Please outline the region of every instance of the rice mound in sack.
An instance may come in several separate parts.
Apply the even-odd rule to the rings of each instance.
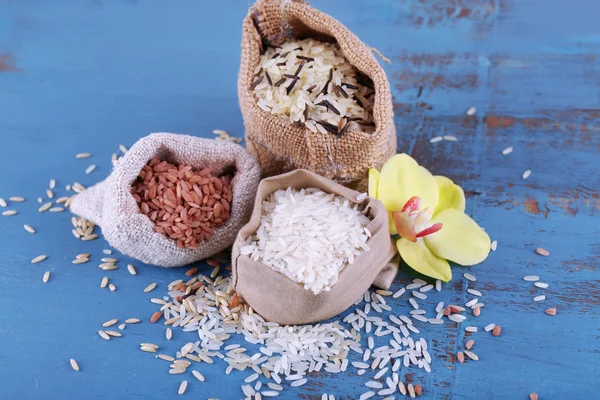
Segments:
[[[381,202],[306,170],[297,170],[279,176],[263,179],[259,186],[251,219],[239,232],[232,250],[232,276],[234,289],[255,310],[267,320],[283,325],[305,324],[327,319],[344,311],[360,298],[371,285],[388,290],[398,270],[397,252],[388,232],[388,215]]]
[[[148,264],[166,267],[182,266],[215,255],[232,245],[239,230],[250,218],[254,198],[260,178],[260,168],[254,157],[242,147],[233,143],[170,133],[154,133],[137,141],[117,163],[110,175],[103,181],[77,195],[71,205],[71,212],[100,226],[103,234],[110,245],[124,254]]]
[[[296,169],[306,169],[350,187],[365,189],[369,168],[378,168],[391,156],[396,153],[397,142],[393,117],[392,95],[386,74],[373,55],[371,49],[339,22],[302,1],[259,0],[250,10],[243,23],[241,65],[238,80],[238,94],[245,125],[247,148],[256,155],[265,176],[271,176]]]

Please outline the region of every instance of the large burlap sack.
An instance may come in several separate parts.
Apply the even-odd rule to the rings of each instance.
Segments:
[[[327,319],[344,311],[360,298],[371,285],[388,290],[397,273],[399,260],[397,256],[396,247],[392,241],[388,229],[388,215],[382,203],[369,197],[359,202],[355,201],[359,193],[306,170],[297,170],[279,176],[263,179],[258,188],[251,219],[239,232],[232,250],[232,272],[233,286],[240,296],[266,320],[284,325],[290,325],[310,323]],[[246,245],[247,238],[256,232],[261,222],[261,204],[272,192],[290,187],[297,189],[313,187],[348,198],[353,203],[358,203],[362,213],[372,220],[367,226],[372,235],[367,242],[370,250],[364,251],[340,272],[337,283],[328,291],[323,291],[316,295],[310,290],[305,290],[303,284],[295,282],[265,264],[253,260],[247,255],[240,255],[240,249]]]
[[[100,226],[105,239],[115,248],[124,254],[146,263],[166,267],[182,266],[216,254],[231,246],[240,228],[249,220],[252,210],[254,198],[260,178],[260,169],[254,157],[238,144],[169,133],[153,133],[135,143],[119,161],[107,179],[85,190],[74,199],[70,207],[72,212]],[[212,173],[216,176],[233,173],[232,186],[233,197],[229,219],[214,229],[214,234],[196,249],[178,248],[176,241],[163,234],[154,231],[154,224],[147,216],[140,212],[138,205],[130,193],[131,185],[137,178],[142,168],[155,156],[172,163],[190,165],[195,169],[210,168]]]
[[[386,74],[373,55],[371,49],[357,38],[354,34],[338,21],[301,1],[277,0],[259,0],[250,10],[243,23],[241,59],[241,65],[238,80],[238,94],[245,125],[247,148],[256,155],[266,177],[297,169],[307,169],[347,186],[365,188],[369,168],[379,169],[386,160],[396,153],[397,142],[393,117],[392,96]],[[290,121],[261,109],[251,89],[254,78],[255,69],[259,64],[263,46],[278,45],[290,38],[302,39],[309,38],[337,43],[348,61],[373,81],[375,90],[373,113],[376,128],[374,132],[350,131],[340,137],[330,134],[314,133],[302,124],[293,125]]]

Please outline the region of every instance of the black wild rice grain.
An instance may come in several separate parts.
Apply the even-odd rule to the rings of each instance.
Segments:
[[[298,67],[295,73],[296,76],[298,76],[300,72],[306,63],[306,61],[302,61]]]
[[[355,93],[353,96],[353,98],[360,107],[364,108],[364,104],[362,102]]]
[[[271,58],[271,59],[275,59],[275,58],[279,57],[280,53],[275,53]]]
[[[298,77],[297,75],[291,74],[284,74],[284,77],[292,79],[297,79]]]
[[[354,90],[358,90],[359,88],[357,86],[344,82],[342,82],[342,86],[346,86],[346,87]]]
[[[343,97],[347,99],[349,97],[345,90],[342,87],[342,86],[337,85],[338,92],[342,94]]]
[[[269,74],[266,70],[265,72],[265,76],[270,86],[273,86],[273,83]]]
[[[323,88],[319,94],[327,94],[328,88],[329,83],[331,82],[333,73],[333,69],[330,69],[329,74],[328,80],[326,82]]]
[[[303,56],[299,55],[295,56],[299,59],[309,61],[314,61],[314,58],[310,57]]]
[[[282,66],[286,64],[285,60],[284,62],[277,63],[274,65],[278,66]]]
[[[326,107],[336,114],[339,115],[341,115],[339,111],[327,100],[323,100],[323,103],[325,103]]]
[[[276,87],[277,87],[284,83],[286,80],[285,76],[284,78],[282,78],[273,85]]]
[[[316,87],[317,85],[315,84],[311,86],[307,89],[308,94],[309,93],[313,93],[312,92]]]
[[[286,93],[288,96],[291,92],[294,86],[298,80],[298,78],[294,78],[291,83],[286,89]]]
[[[255,89],[263,80],[265,78],[262,76],[260,76],[250,87],[251,90]]]
[[[324,121],[320,120],[322,121],[317,121],[324,129],[331,133],[336,135],[339,133],[337,127],[334,125],[325,121]]]

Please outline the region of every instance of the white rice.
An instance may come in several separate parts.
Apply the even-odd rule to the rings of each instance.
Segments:
[[[372,103],[374,91],[359,83],[359,72],[348,62],[335,44],[316,41],[311,39],[284,42],[279,48],[268,48],[261,58],[260,63],[256,70],[253,93],[257,96],[258,106],[266,112],[287,117],[290,121],[304,123],[312,132],[329,133],[318,121],[329,123],[339,131],[348,123],[349,130],[372,131],[372,126],[360,125],[355,121],[347,122],[352,117],[372,124]],[[336,90],[337,87],[341,87],[346,96]],[[328,102],[337,112],[333,110],[323,102]],[[285,74],[299,77],[297,78],[284,77]],[[309,59],[298,59],[299,55]],[[301,64],[300,73],[297,72]]]
[[[248,239],[248,244],[241,249],[241,254],[247,254],[254,260],[265,264],[296,282],[302,283],[305,289],[317,294],[322,291],[329,291],[337,281],[339,272],[348,264],[352,264],[361,251],[368,251],[366,227],[370,220],[359,211],[356,205],[352,205],[348,199],[313,188],[298,190],[289,188],[285,190],[279,190],[269,196],[262,204],[262,222],[256,233]]]
[[[523,278],[525,281],[534,282],[539,280],[540,279],[539,276],[533,275],[528,275]]]

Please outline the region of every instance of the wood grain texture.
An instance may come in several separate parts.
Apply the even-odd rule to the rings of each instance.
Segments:
[[[385,67],[393,87],[399,150],[410,154],[434,173],[450,176],[468,192],[467,210],[498,242],[498,249],[481,265],[468,269],[479,278],[471,287],[483,291],[486,305],[475,323],[481,328],[490,321],[502,325],[503,333],[498,339],[483,331],[472,335],[480,362],[454,365],[451,356],[467,339],[463,329],[452,324],[423,327],[422,332],[434,350],[433,373],[403,368],[401,376],[424,385],[424,399],[498,398],[525,399],[534,391],[549,399],[596,398],[599,389],[600,289],[600,38],[597,25],[598,3],[593,1],[434,0],[316,1],[312,4],[335,17],[393,61]],[[110,172],[110,154],[150,132],[167,131],[210,137],[212,129],[220,128],[242,137],[243,127],[236,92],[241,22],[249,6],[248,2],[150,1],[72,1],[53,2],[0,0],[0,197],[25,196],[28,201],[10,206],[20,211],[16,217],[0,217],[0,290],[5,311],[0,316],[0,399],[160,399],[174,396],[183,377],[167,375],[168,365],[137,349],[140,342],[155,342],[170,354],[190,339],[176,329],[171,343],[164,339],[164,326],[146,322],[156,307],[148,300],[165,292],[167,283],[180,277],[186,269],[162,269],[136,264],[138,276],[127,274],[126,265],[132,261],[118,254],[120,269],[106,273],[97,268],[105,244],[100,240],[84,243],[73,239],[67,213],[38,213],[35,198],[43,196],[50,178],[58,179],[57,194],[75,180],[89,186]],[[350,400],[365,391],[365,379],[352,371],[335,376],[326,373],[314,374],[305,387],[286,391],[280,398],[314,399],[326,392]],[[239,388],[247,374],[224,375],[224,363],[197,367],[207,378],[203,384],[189,376],[188,397],[234,399],[243,397]],[[454,267],[455,281],[423,302],[431,310],[437,302],[463,303],[469,298],[461,267]],[[144,322],[125,328],[124,337],[105,342],[96,333],[105,320],[138,317]],[[541,292],[521,278],[534,273],[550,284],[545,302],[533,303],[533,297]],[[94,253],[90,264],[74,265],[70,261],[80,252]],[[118,287],[116,293],[98,288],[104,274]],[[458,142],[428,143],[431,136],[456,135]],[[394,288],[412,279],[411,272],[402,268]],[[405,298],[392,303],[397,314],[410,310]],[[539,245],[551,251],[550,257],[539,257],[533,250]],[[92,158],[80,161],[73,156],[82,150],[94,153]],[[32,266],[30,260],[41,253],[49,255],[46,261]],[[548,317],[543,311],[551,305],[559,310],[556,317]],[[77,359],[81,372],[70,370],[69,358]],[[159,287],[149,295],[142,289],[154,281]],[[26,222],[38,230],[34,236],[21,228]],[[50,282],[41,284],[45,270],[52,271]],[[83,174],[91,163],[99,165],[91,175]],[[471,105],[478,109],[474,117],[464,114]],[[520,178],[526,168],[533,171],[527,181]],[[500,151],[513,145],[514,153],[504,156]]]

